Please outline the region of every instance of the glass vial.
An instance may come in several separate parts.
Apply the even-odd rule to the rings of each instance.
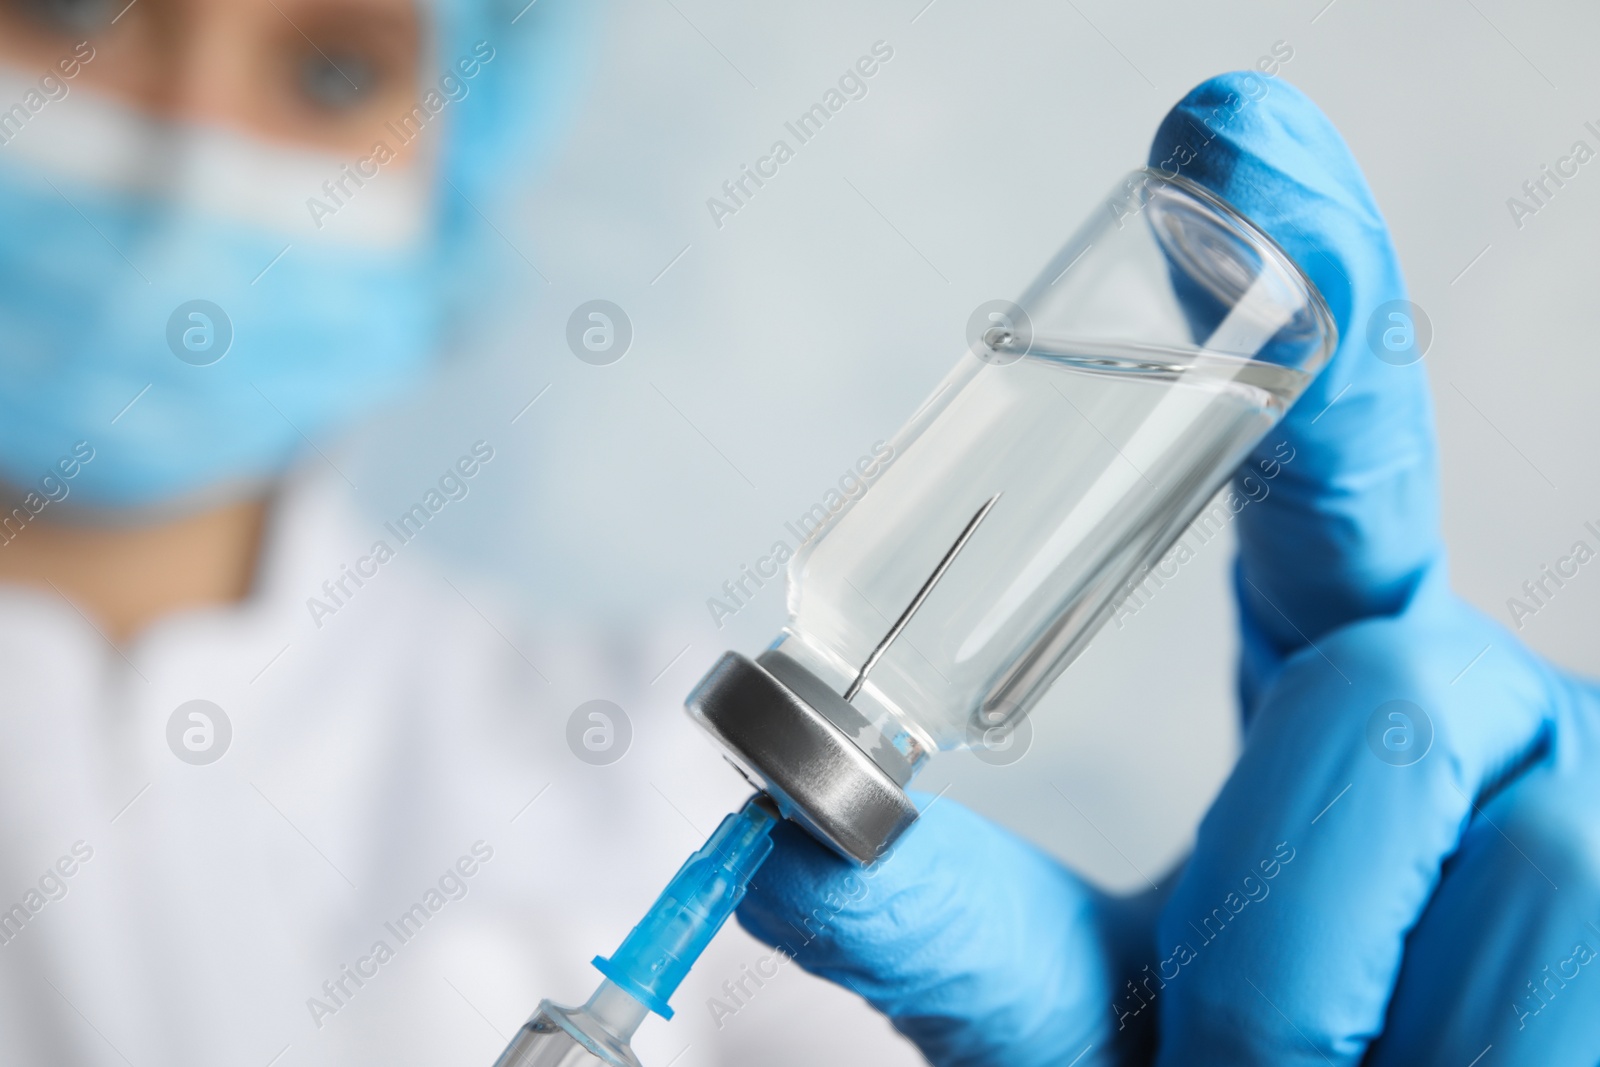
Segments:
[[[1320,294],[1278,245],[1219,197],[1183,178],[1142,169],[1128,176],[1015,303],[994,302],[975,313],[960,361],[890,443],[892,455],[863,489],[812,531],[788,565],[788,623],[759,666],[814,693],[808,705],[901,787],[934,752],[974,745],[1012,728],[1086,645],[1126,591],[1159,559],[1295,399],[1335,348],[1336,330]],[[802,820],[819,829],[806,810],[838,792],[838,781],[790,797]],[[729,752],[755,781],[770,784],[773,768]],[[712,722],[695,705],[689,709],[727,743],[728,714]],[[769,717],[757,701],[744,717]],[[835,811],[821,821],[854,818]]]

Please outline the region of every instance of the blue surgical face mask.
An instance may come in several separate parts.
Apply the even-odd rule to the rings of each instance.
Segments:
[[[93,508],[182,509],[261,488],[302,451],[424,377],[447,319],[476,317],[487,293],[522,299],[503,266],[504,236],[484,218],[497,216],[497,198],[526,183],[568,117],[591,35],[587,5],[500,0],[425,0],[435,50],[419,74],[419,105],[438,110],[411,165],[301,152],[226,132],[158,122],[59,78],[42,91],[34,74],[0,71],[0,114],[19,101],[31,116],[19,127],[0,122],[0,481],[25,490],[72,468],[71,502]]]
[[[257,487],[329,430],[394,394],[423,373],[439,334],[438,259],[429,221],[431,169],[426,161],[379,164],[293,151],[222,131],[160,122],[81,89],[45,105],[0,145],[0,481],[30,487],[75,451],[94,455],[74,476],[73,501],[99,507],[176,505]],[[32,83],[0,73],[0,107],[25,96]]]

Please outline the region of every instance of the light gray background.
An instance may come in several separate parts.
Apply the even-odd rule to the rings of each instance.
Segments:
[[[631,0],[608,7],[577,123],[555,166],[494,219],[529,264],[491,325],[494,342],[457,360],[431,395],[366,436],[367,484],[392,485],[394,502],[489,428],[509,474],[446,530],[461,566],[496,570],[541,623],[580,631],[608,648],[650,628],[676,628],[691,646],[650,715],[673,721],[684,689],[723,648],[760,649],[784,621],[775,583],[718,632],[704,604],[877,439],[890,435],[958,356],[965,319],[980,301],[1016,294],[1120,173],[1141,163],[1156,122],[1184,91],[1211,73],[1249,66],[1281,40],[1295,50],[1281,74],[1322,104],[1359,157],[1395,234],[1413,294],[1435,326],[1429,365],[1443,455],[1445,523],[1457,588],[1507,623],[1506,600],[1600,519],[1596,474],[1595,243],[1600,215],[1600,161],[1592,162],[1519,231],[1505,201],[1580,138],[1600,149],[1600,74],[1592,59],[1598,19],[1592,5],[1475,0],[1399,5],[1356,0],[1273,3],[1004,3],[955,0],[757,5],[720,0]],[[1235,754],[1229,545],[1216,542],[1126,627],[1106,630],[1036,711],[1033,749],[1014,767],[988,768],[964,753],[941,758],[922,781],[1020,831],[1104,884],[1136,889],[1177,861]],[[705,204],[879,39],[895,48],[862,101],[853,101],[720,231]],[[1600,671],[1600,563],[1591,563],[1522,629],[1531,645],[1573,668]],[[622,362],[597,368],[574,359],[563,342],[567,314],[593,297],[625,307],[636,335]],[[749,1048],[779,1064],[783,1021],[775,998]],[[728,774],[706,747],[705,775]]]

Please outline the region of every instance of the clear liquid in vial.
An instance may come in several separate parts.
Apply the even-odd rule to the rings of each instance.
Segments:
[[[790,621],[778,646],[842,692],[980,506],[997,492],[1000,499],[911,622],[876,665],[853,702],[863,721],[840,724],[869,752],[890,745],[915,768],[934,750],[956,748],[1022,715],[1083,648],[1134,576],[1155,563],[1310,380],[1302,371],[1210,352],[1107,345],[1063,345],[1035,339],[1027,355],[1006,365],[966,358],[894,442],[896,458],[866,493],[836,517],[795,556],[788,578]]]

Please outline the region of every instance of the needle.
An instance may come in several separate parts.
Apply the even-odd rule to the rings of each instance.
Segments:
[[[843,696],[847,702],[852,700],[861,689],[869,673],[908,624],[976,531],[978,527],[1002,495],[997,492],[981,506],[967,524],[908,606],[866,660],[858,674]]]

